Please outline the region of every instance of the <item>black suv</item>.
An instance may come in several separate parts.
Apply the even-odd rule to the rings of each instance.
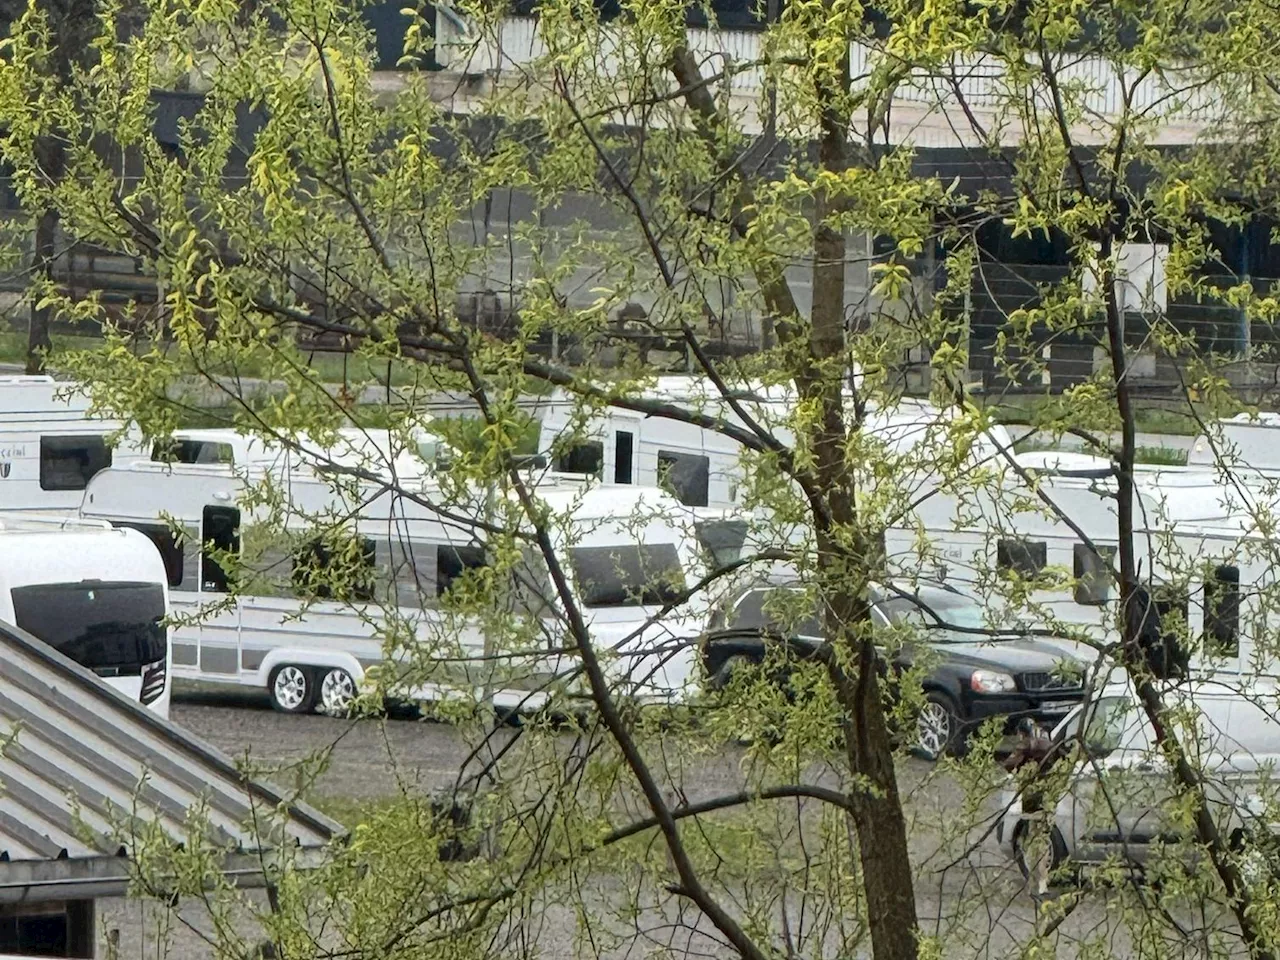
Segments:
[[[877,625],[908,624],[915,628],[916,642],[903,645],[893,657],[893,666],[900,670],[909,667],[922,642],[937,654],[937,659],[922,683],[926,701],[918,717],[913,751],[932,760],[947,752],[962,752],[968,734],[990,716],[1004,716],[1006,733],[1012,733],[1020,719],[1029,718],[1048,728],[1056,724],[1083,698],[1083,664],[1070,641],[991,631],[983,605],[973,597],[940,582],[893,589],[877,587],[872,590],[872,615]],[[758,586],[741,595],[721,624],[707,633],[702,653],[711,688],[723,688],[734,670],[763,660],[766,642],[783,640],[775,620],[766,611],[767,597],[786,586]],[[823,644],[818,617],[812,617],[792,627],[790,641],[801,650]]]

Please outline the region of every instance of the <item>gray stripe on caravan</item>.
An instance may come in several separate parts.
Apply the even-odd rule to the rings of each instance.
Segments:
[[[267,651],[264,649],[242,649],[240,657],[240,663],[241,669],[245,670],[254,671],[258,670],[265,659]]]
[[[196,644],[188,643],[174,643],[171,645],[173,662],[175,665],[190,666],[196,666],[198,662],[198,649]]]
[[[200,669],[211,673],[234,674],[238,672],[238,653],[235,647],[212,647],[203,643],[200,648]]]

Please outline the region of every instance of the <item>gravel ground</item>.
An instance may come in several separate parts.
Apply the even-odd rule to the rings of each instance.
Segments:
[[[460,733],[445,724],[408,720],[355,723],[314,716],[288,716],[273,712],[264,697],[237,692],[185,694],[173,704],[172,719],[228,754],[274,765],[292,762],[332,745],[331,761],[315,788],[324,797],[375,798],[403,790],[439,789],[451,784],[467,751]],[[953,858],[939,851],[937,838],[927,825],[953,814],[959,789],[922,762],[905,761],[899,773],[909,812],[916,816],[910,839],[914,859],[927,871],[918,889],[918,910],[927,928],[946,933],[949,942],[968,938],[974,958],[1006,955],[1032,922],[1033,906],[1014,870],[986,843],[945,871],[939,868]],[[119,957],[143,960],[193,960],[215,956],[205,937],[209,926],[198,906],[187,907],[163,944],[156,942],[155,909],[123,900],[99,903],[99,927],[117,931]],[[529,923],[546,960],[568,960],[574,953],[575,917],[566,910],[549,907]],[[1079,953],[1075,938],[1088,936],[1107,922],[1104,893],[1094,893],[1062,926],[1058,955],[1065,958]],[[733,790],[741,753],[727,748],[723,754],[698,766],[698,796]],[[666,945],[678,955],[693,945],[704,956],[724,955],[725,950],[707,939],[694,937],[696,942]],[[663,944],[641,938],[619,951],[610,950],[607,955],[627,960]],[[1124,956],[1124,937],[1111,940],[1114,955]],[[288,771],[275,778],[284,787]],[[103,941],[98,956],[108,955]]]

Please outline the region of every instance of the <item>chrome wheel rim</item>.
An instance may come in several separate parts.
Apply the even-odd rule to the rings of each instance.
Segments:
[[[321,686],[321,701],[324,711],[329,714],[338,714],[347,711],[356,698],[356,691],[354,681],[347,671],[340,669],[332,669],[326,673]]]
[[[919,715],[917,725],[917,744],[920,750],[934,760],[942,755],[949,740],[951,723],[950,713],[944,705],[931,701],[926,701]]]
[[[304,702],[307,695],[307,677],[300,667],[293,666],[284,666],[277,673],[273,688],[273,695],[281,706],[288,710],[298,710]]]

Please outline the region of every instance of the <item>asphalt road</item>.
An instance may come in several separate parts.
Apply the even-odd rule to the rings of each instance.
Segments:
[[[289,765],[323,749],[331,749],[330,762],[314,789],[324,797],[375,798],[401,791],[437,790],[451,785],[469,748],[458,730],[446,724],[407,719],[355,722],[315,716],[287,716],[272,711],[264,695],[219,692],[183,695],[172,708],[172,719],[225,753],[278,768],[274,779],[284,787],[292,773]],[[950,957],[1015,957],[1034,920],[1034,905],[1017,872],[987,843],[967,852],[963,843],[941,848],[938,826],[961,816],[977,818],[982,813],[958,809],[965,791],[950,776],[921,761],[904,760],[898,772],[910,822],[910,847],[918,870],[917,909],[925,928],[944,937]],[[118,931],[120,957],[187,959],[212,956],[208,920],[198,906],[183,910],[178,924],[168,924],[165,946],[156,943],[157,909],[133,903],[115,902],[100,905],[100,926]],[[1111,929],[1116,923],[1105,904],[1114,891],[1089,891],[1057,933],[1059,958],[1084,954],[1089,943],[1105,933],[1113,956],[1128,955],[1126,935]],[[575,917],[561,908],[549,906],[539,915],[534,936],[546,960],[567,960],[575,954]],[[699,758],[696,769],[698,796],[733,791],[741,768],[742,748],[728,747],[717,756]],[[701,934],[667,949],[721,956],[727,951]],[[657,945],[639,939],[602,952],[622,960]],[[1191,939],[1167,952],[1168,959],[1199,954],[1199,947]],[[660,909],[674,909],[674,898]]]

